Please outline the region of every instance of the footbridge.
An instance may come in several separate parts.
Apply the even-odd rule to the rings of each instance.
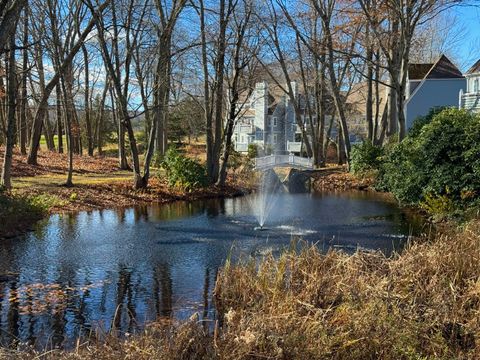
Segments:
[[[289,167],[301,169],[313,169],[313,163],[312,159],[297,156],[290,154],[285,155],[272,155],[263,157],[259,157],[255,159],[255,170],[266,170],[271,169],[277,167]]]

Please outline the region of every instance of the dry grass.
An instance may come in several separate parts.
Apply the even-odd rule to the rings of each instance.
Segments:
[[[459,234],[441,236],[432,242],[413,245],[397,258],[387,259],[380,254],[360,253],[350,256],[334,251],[322,256],[315,246],[305,249],[298,255],[290,251],[277,260],[268,256],[258,267],[254,265],[226,267],[219,278],[216,289],[219,310],[226,315],[220,350],[223,359],[257,358],[306,359],[480,359],[480,348],[478,344],[480,333],[480,225],[473,224]]]
[[[299,252],[289,251],[277,259],[267,255],[260,263],[251,261],[235,266],[227,264],[220,274],[216,286],[216,303],[224,323],[212,332],[207,332],[195,318],[183,324],[153,325],[142,335],[132,337],[124,341],[111,337],[105,343],[81,344],[72,352],[51,352],[43,354],[41,359],[363,359],[480,359],[480,223],[471,224],[461,231],[440,236],[433,241],[413,244],[400,256],[388,259],[378,253],[357,253],[351,256],[335,251],[322,255],[316,247],[306,247]],[[3,356],[14,359],[32,358],[32,352],[11,352]]]

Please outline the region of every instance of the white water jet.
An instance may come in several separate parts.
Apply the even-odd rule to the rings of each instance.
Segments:
[[[279,178],[273,170],[262,172],[259,185],[256,192],[254,194],[247,197],[251,208],[260,227],[254,227],[257,231],[265,230],[264,226],[273,208],[278,196],[278,193],[282,191],[282,184]]]

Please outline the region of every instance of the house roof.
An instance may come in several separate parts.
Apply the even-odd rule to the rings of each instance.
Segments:
[[[440,58],[432,68],[426,78],[435,79],[458,78],[464,78],[462,73],[444,54]]]
[[[467,72],[467,74],[471,74],[478,73],[480,72],[480,60],[478,60]]]
[[[464,78],[462,73],[444,54],[433,64],[411,64],[409,67],[409,76],[410,80],[437,79],[445,79],[460,78]]]
[[[409,78],[412,80],[421,80],[425,78],[425,77],[433,66],[434,64],[429,63],[431,64],[409,64]]]

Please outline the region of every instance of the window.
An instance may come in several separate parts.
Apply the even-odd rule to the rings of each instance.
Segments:
[[[276,127],[277,125],[277,118],[275,117],[273,117],[273,126]]]
[[[473,92],[477,93],[478,91],[479,93],[479,79],[475,79],[473,85]]]
[[[273,137],[273,143],[276,144],[277,144],[277,134],[274,134]]]

